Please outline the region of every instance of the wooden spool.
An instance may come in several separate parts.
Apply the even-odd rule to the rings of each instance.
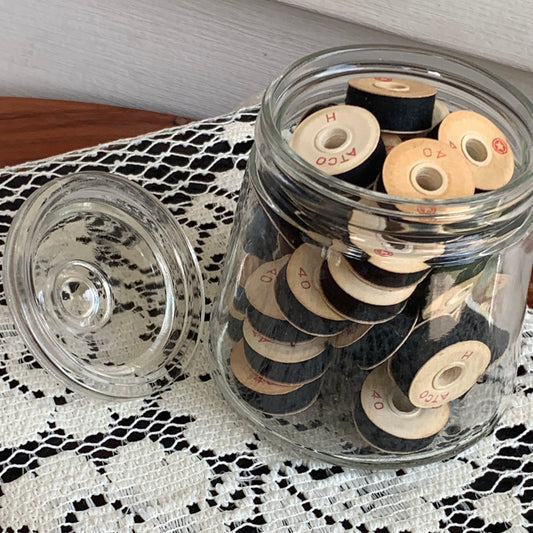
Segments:
[[[366,187],[374,181],[379,173],[385,156],[385,148],[380,136],[380,127],[375,117],[365,109],[353,106],[337,105],[318,110],[307,117],[297,126],[290,140],[290,146],[298,155],[314,166],[327,174],[332,175],[355,185]]]
[[[338,286],[346,293],[354,298],[363,302],[377,306],[391,306],[405,301],[414,291],[417,285],[416,282],[410,285],[397,287],[393,287],[373,284],[360,276],[352,266],[352,265],[344,255],[330,248],[327,255],[327,262],[329,271]]]
[[[396,352],[408,338],[417,321],[417,313],[412,313],[410,309],[400,313],[385,323],[376,324],[362,337],[350,346],[349,350],[345,349],[361,369],[368,370],[375,368],[393,356]]]
[[[261,375],[270,380],[282,383],[303,383],[314,380],[325,372],[331,360],[331,354],[327,348],[325,340],[317,337],[309,341],[294,344],[277,342],[262,335],[253,328],[248,320],[244,320],[243,328],[244,350],[250,366]]]
[[[475,188],[483,191],[494,190],[508,183],[512,177],[514,170],[514,157],[513,152],[503,132],[489,119],[473,111],[461,110],[448,114],[441,123],[438,129],[438,139],[447,144],[463,156],[472,172]]]
[[[433,441],[435,436],[446,424],[449,418],[449,406],[445,405],[432,409],[421,409],[411,404],[408,399],[389,376],[385,365],[381,365],[370,373],[364,382],[360,394],[356,395],[353,414],[355,424],[362,437],[371,445],[383,451],[393,453],[407,453],[417,451],[426,447]]]
[[[421,282],[428,274],[429,270],[423,270],[416,272],[408,273],[403,273],[391,272],[378,267],[374,265],[368,260],[357,260],[346,256],[346,259],[349,263],[352,269],[362,278],[369,283],[374,284],[378,284],[384,287],[397,288],[412,286]]]
[[[254,328],[266,337],[283,342],[299,342],[311,339],[312,336],[297,329],[286,320],[277,303],[275,292],[275,282],[280,270],[285,266],[289,259],[288,254],[277,260],[264,263],[251,274],[246,282],[245,289],[249,303],[246,315]]]
[[[386,152],[387,154],[396,146],[402,142],[402,138],[398,135],[393,133],[382,132],[381,136],[384,143]]]
[[[414,133],[423,131],[431,128],[436,91],[435,87],[417,80],[386,77],[356,77],[349,80],[345,104],[364,107],[376,116],[382,130],[397,133]]]
[[[372,324],[368,324],[356,323],[354,322],[346,329],[328,340],[329,344],[340,354],[345,355],[344,349],[350,347],[359,340],[369,331],[375,326]]]
[[[445,245],[439,242],[419,243],[400,239],[396,237],[392,237],[384,233],[376,232],[372,234],[350,233],[350,239],[353,245],[364,251],[368,256],[368,261],[373,265],[389,272],[401,274],[408,274],[426,271],[430,268],[429,261],[443,254],[445,250]]]
[[[488,346],[490,353],[490,364],[494,363],[505,353],[509,346],[510,338],[510,333],[506,330],[499,327],[491,320],[490,316],[481,305],[477,304],[468,298],[458,319],[461,329],[458,334],[459,338],[470,339],[476,339]]]
[[[402,311],[405,306],[405,302],[389,305],[375,305],[363,302],[346,293],[336,282],[329,270],[327,261],[324,261],[321,267],[320,274],[320,280],[322,291],[328,303],[334,310],[348,319],[359,323],[368,324],[374,324],[388,321]]]
[[[322,251],[320,247],[307,244],[303,244],[292,254],[286,266],[281,269],[276,279],[275,287],[277,303],[286,319],[297,328],[310,334],[320,336],[330,336],[338,333],[347,327],[350,323],[346,318],[336,312],[328,305],[320,287],[319,279],[320,266],[322,262]]]
[[[473,195],[475,191],[474,181],[470,167],[457,151],[444,142],[426,138],[414,138],[399,144],[390,151],[383,165],[382,179],[387,193],[398,197],[436,200],[466,197]]]
[[[473,386],[490,363],[491,355],[489,347],[483,341],[466,339],[461,324],[449,315],[442,315],[433,319],[423,322],[416,327],[406,341],[389,361],[391,375],[402,391],[406,394],[413,405],[424,408],[438,407],[463,395]]]
[[[289,384],[277,383],[262,376],[251,367],[245,356],[243,340],[234,345],[230,357],[230,364],[240,396],[252,407],[264,413],[275,415],[286,415],[298,413],[309,407],[317,398],[321,383],[320,379],[303,384]]]

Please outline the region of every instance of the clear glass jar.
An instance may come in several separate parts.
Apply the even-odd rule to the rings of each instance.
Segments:
[[[220,292],[210,322],[210,349],[215,362],[215,378],[226,399],[265,434],[330,463],[353,466],[395,467],[425,463],[454,455],[493,430],[506,405],[506,399],[513,387],[531,265],[533,108],[527,99],[506,82],[470,64],[441,53],[386,46],[332,49],[301,59],[266,89],[256,127],[255,147],[251,153],[230,240]],[[453,200],[434,200],[403,198],[356,186],[326,174],[297,155],[287,141],[304,115],[316,105],[343,103],[349,79],[355,75],[416,79],[433,85],[450,110],[469,109],[484,115],[501,129],[514,153],[515,167],[511,182],[495,190]]]

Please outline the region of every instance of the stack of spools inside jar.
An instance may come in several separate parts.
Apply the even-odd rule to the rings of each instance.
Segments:
[[[448,422],[451,402],[460,402],[484,373],[507,349],[510,334],[493,323],[488,305],[507,280],[489,256],[439,266],[438,258],[447,249],[444,242],[391,237],[387,220],[355,209],[348,223],[350,246],[322,246],[308,238],[287,239],[279,223],[266,207],[251,220],[246,252],[230,312],[229,334],[235,343],[231,355],[231,365],[240,394],[253,407],[269,415],[291,415],[311,406],[319,394],[326,374],[334,364],[352,384],[353,423],[366,443],[386,452],[400,453],[421,450],[430,443]],[[357,186],[371,189],[396,197],[429,200],[451,200],[502,187],[511,179],[514,169],[513,153],[502,131],[487,118],[469,109],[450,112],[433,87],[417,80],[359,76],[350,80],[344,104],[324,106],[307,111],[289,141],[294,151],[311,164],[329,174]],[[424,203],[418,212],[431,215],[446,212],[446,202]]]

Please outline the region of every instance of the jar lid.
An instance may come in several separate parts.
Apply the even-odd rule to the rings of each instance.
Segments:
[[[107,173],[83,172],[55,179],[35,192],[19,209],[10,228],[5,248],[3,274],[7,302],[21,336],[38,361],[70,387],[99,396],[116,399],[125,399],[145,396],[165,387],[179,376],[192,357],[199,340],[204,318],[204,297],[201,273],[192,246],[172,215],[156,198],[128,179]]]

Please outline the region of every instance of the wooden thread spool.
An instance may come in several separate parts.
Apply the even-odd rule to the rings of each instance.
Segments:
[[[405,301],[415,290],[417,283],[411,285],[396,287],[392,287],[373,284],[360,277],[344,255],[330,248],[327,255],[328,268],[331,275],[339,287],[345,292],[354,298],[366,303],[378,306],[388,306],[398,304]]]
[[[412,133],[427,130],[431,127],[436,91],[435,87],[416,80],[386,77],[357,77],[349,80],[345,104],[364,107],[376,116],[382,130],[397,133]]]
[[[334,102],[329,102],[331,103],[322,104],[318,104],[311,107],[303,114],[299,121],[299,123],[300,123],[308,117],[316,112],[320,111],[329,107],[332,107],[338,105]],[[294,133],[294,129],[293,127],[293,131]]]
[[[359,233],[354,233],[350,234],[350,239],[353,245],[362,250],[368,255],[368,261],[373,265],[389,272],[401,274],[407,274],[420,272],[428,270],[430,266],[427,262],[443,254],[445,250],[444,244],[438,242],[426,243],[423,244],[404,240],[381,233],[375,233],[368,235],[363,235]]]
[[[470,167],[457,151],[445,143],[437,140],[424,138],[415,138],[403,142],[392,149],[384,162],[382,175],[385,188],[388,194],[405,198],[431,199],[436,200],[466,197],[474,194],[475,190],[474,181]]]
[[[317,398],[321,383],[320,379],[303,384],[289,384],[277,383],[262,376],[251,367],[246,358],[242,340],[234,345],[230,357],[230,364],[240,396],[252,407],[264,413],[275,415],[286,415],[298,413],[309,407]]]
[[[388,321],[402,311],[405,306],[405,302],[389,305],[375,305],[363,302],[346,293],[336,282],[329,270],[327,261],[323,261],[320,272],[320,280],[322,291],[328,303],[334,310],[348,319],[359,323],[368,324],[374,324]]]
[[[265,378],[282,383],[303,383],[314,380],[325,372],[331,360],[331,354],[326,346],[326,341],[317,337],[309,341],[294,344],[277,342],[262,335],[253,328],[248,320],[244,320],[243,328],[244,350],[250,366]]]
[[[303,244],[292,254],[286,266],[281,269],[276,279],[275,288],[277,302],[285,318],[293,325],[299,329],[313,335],[320,336],[330,336],[338,333],[347,327],[350,323],[346,318],[334,311],[327,303],[320,288],[319,279],[319,271],[322,261],[321,248],[308,244]]]
[[[477,304],[468,298],[458,320],[461,328],[458,334],[458,338],[471,339],[476,339],[488,346],[490,350],[490,365],[498,360],[506,351],[509,346],[510,336],[508,331],[497,326],[486,312],[481,305]]]
[[[486,369],[491,359],[490,349],[483,341],[464,339],[465,335],[460,323],[449,315],[442,315],[418,325],[406,341],[389,361],[391,375],[402,391],[406,394],[413,405],[424,408],[438,407],[463,395],[473,386]]]
[[[310,340],[312,336],[297,329],[287,321],[278,306],[275,293],[275,281],[279,272],[288,262],[289,256],[287,255],[277,260],[264,263],[251,274],[246,282],[245,289],[249,303],[246,315],[253,327],[266,337],[283,342],[298,342]]]
[[[381,365],[371,372],[363,383],[360,394],[356,395],[353,413],[354,422],[362,437],[371,445],[383,451],[393,453],[407,453],[417,451],[426,447],[433,441],[435,436],[446,424],[449,418],[449,406],[445,405],[432,409],[423,409],[413,406],[389,376],[385,365]]]
[[[492,122],[487,118],[473,111],[461,110],[448,114],[441,123],[438,129],[438,139],[462,154],[472,172],[475,188],[483,191],[494,190],[508,183],[512,177],[514,170],[514,156],[511,148],[503,132]]]
[[[402,142],[402,138],[398,135],[393,133],[382,132],[381,136],[385,146],[385,149],[387,154],[396,146]]]
[[[381,139],[379,125],[375,117],[365,109],[352,106],[338,105],[322,109],[310,115],[298,125],[291,138],[290,145],[295,152],[311,164],[327,174],[332,175],[355,185],[366,187],[374,181],[379,173],[385,156],[385,149]]]
[[[361,377],[362,373],[351,353],[352,347],[375,325],[352,322],[350,326],[335,336],[328,339],[329,349],[333,363],[332,367],[341,374],[344,378],[349,380],[351,388],[356,386],[354,381],[357,376]],[[362,379],[359,386],[359,389],[362,383]]]
[[[369,331],[375,326],[372,324],[355,323],[355,321],[346,329],[328,340],[330,345],[344,355],[348,353],[343,351],[344,348],[350,347],[364,336]]]
[[[376,324],[363,336],[351,345],[349,349],[349,356],[354,358],[357,365],[362,369],[366,370],[373,369],[387,360],[398,350],[407,339],[415,326],[417,319],[417,314],[404,310],[389,321],[384,323]]]
[[[362,278],[369,283],[375,284],[379,284],[384,287],[398,288],[416,285],[422,281],[428,274],[429,270],[427,269],[416,272],[408,273],[403,273],[391,272],[374,265],[368,260],[353,259],[347,256],[346,258],[353,270]]]

